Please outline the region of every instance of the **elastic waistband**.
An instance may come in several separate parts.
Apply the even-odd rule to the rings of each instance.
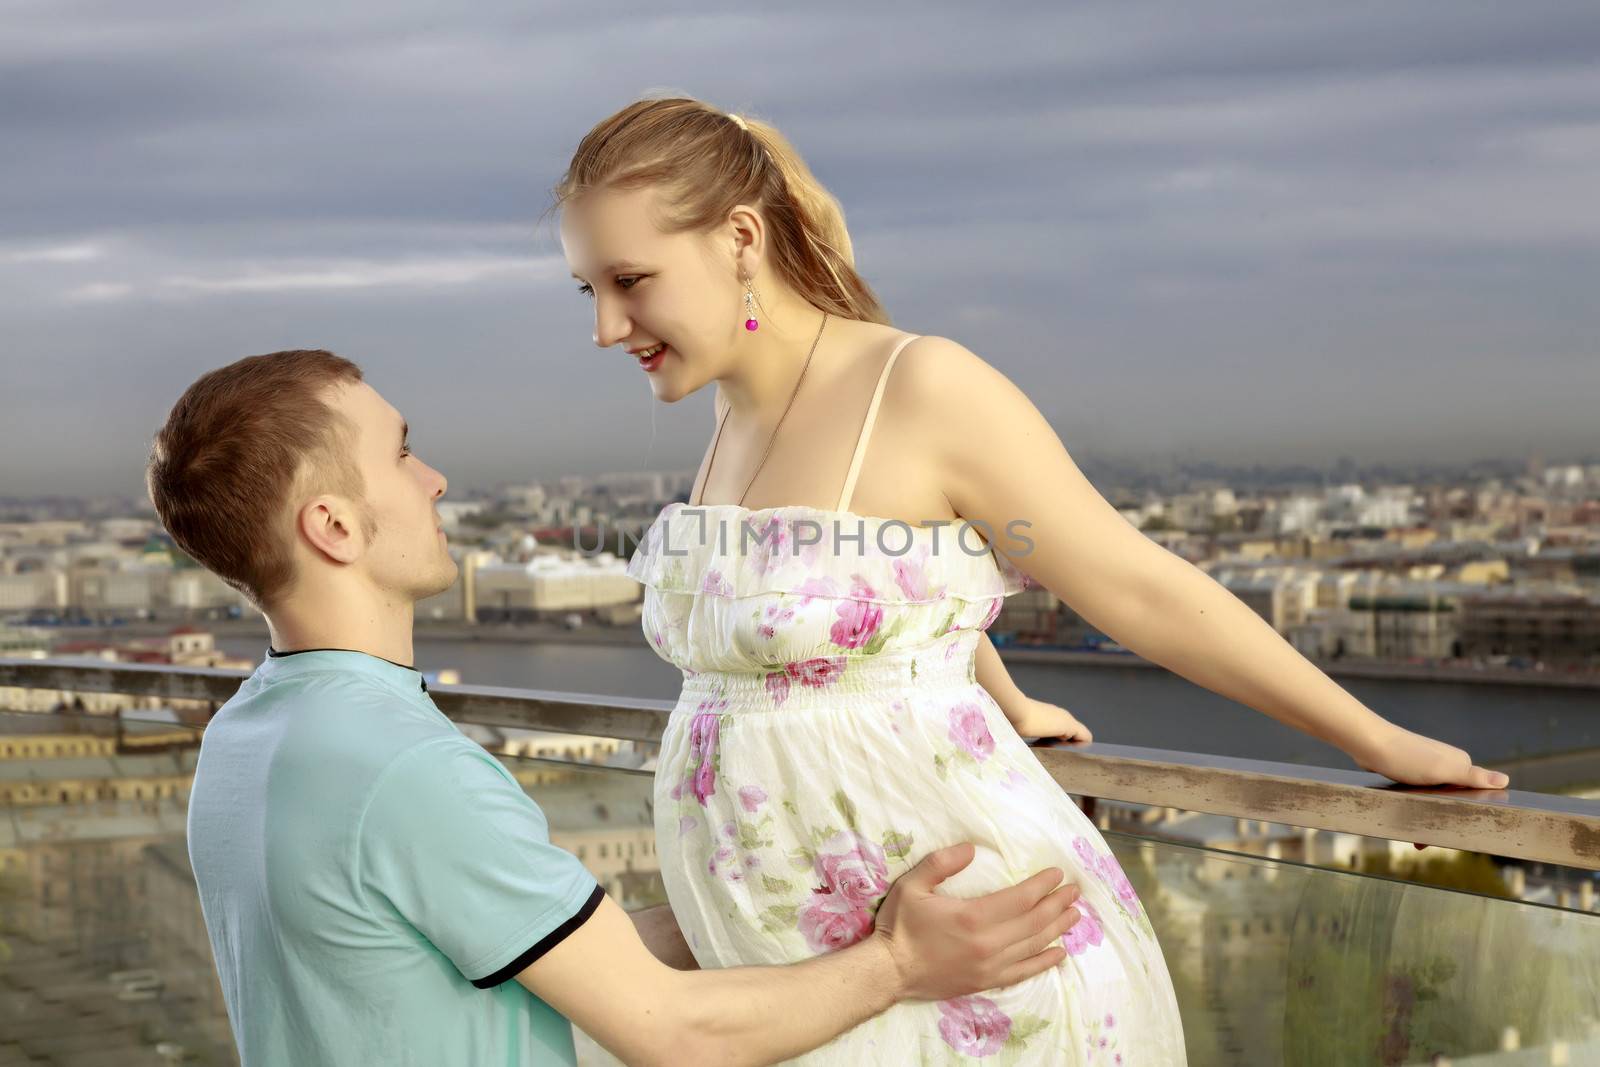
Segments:
[[[677,711],[691,713],[716,712],[722,714],[785,712],[837,705],[855,699],[892,700],[908,690],[926,691],[975,685],[973,649],[976,631],[956,631],[920,649],[864,656],[819,657],[761,671],[686,671]]]

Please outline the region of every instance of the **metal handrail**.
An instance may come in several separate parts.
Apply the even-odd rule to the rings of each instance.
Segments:
[[[1064,790],[1074,795],[1143,804],[1482,852],[1524,860],[1600,871],[1600,802],[1517,790],[1428,789],[1397,786],[1378,774],[1097,743],[1088,745],[1052,745],[1035,749],[1043,766]],[[642,742],[659,742],[672,702],[666,701],[471,685],[435,685],[428,690],[443,714],[460,723],[584,735]],[[56,659],[0,661],[0,686],[225,702],[249,671]]]

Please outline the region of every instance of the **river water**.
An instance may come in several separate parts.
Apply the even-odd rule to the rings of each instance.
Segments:
[[[1068,708],[1093,730],[1097,741],[1269,760],[1342,767],[1351,765],[1342,753],[1250,709],[1212,693],[1166,671],[1135,666],[1019,663],[1008,665],[1014,679],[1027,694]],[[1600,690],[1444,681],[1349,679],[1341,684],[1369,707],[1406,727],[1464,747],[1480,762],[1500,762],[1526,756],[1600,747]],[[541,689],[597,695],[676,699],[682,676],[641,641],[636,645],[519,641],[467,641],[422,637],[416,639],[417,662],[422,670],[456,669],[465,683]],[[257,660],[264,654],[264,639],[219,636],[218,645],[234,655]]]

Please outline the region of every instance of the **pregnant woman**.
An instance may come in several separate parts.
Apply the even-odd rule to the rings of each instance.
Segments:
[[[1016,986],[950,1001],[902,1004],[796,1062],[811,1064],[1183,1064],[1183,1032],[1168,972],[1144,909],[1103,839],[1027,749],[1022,736],[1088,737],[1070,714],[1017,693],[984,633],[1008,596],[1035,579],[1120,643],[1179,674],[1341,747],[1362,766],[1407,783],[1501,786],[1458,749],[1390,725],[1337,686],[1209,577],[1139,534],[1087,483],[1040,412],[1005,377],[954,341],[899,332],[858,274],[839,208],[776,130],[689,99],[639,101],[597,125],[583,140],[556,192],[565,257],[593,302],[596,345],[625,348],[664,403],[716,384],[716,428],[688,504],[669,504],[649,528],[629,572],[646,586],[645,638],[684,674],[683,691],[664,733],[655,789],[660,864],[673,910],[702,966],[781,963],[833,950],[865,936],[890,882],[931,850],[964,840],[978,844],[975,862],[945,885],[960,896],[994,890],[1055,864],[1082,892],[1063,965]]]

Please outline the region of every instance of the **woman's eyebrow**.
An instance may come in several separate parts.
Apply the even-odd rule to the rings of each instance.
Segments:
[[[618,261],[602,269],[601,274],[616,274],[637,271],[641,269],[638,264],[630,261]],[[575,272],[570,275],[575,279],[581,281],[586,280]]]

